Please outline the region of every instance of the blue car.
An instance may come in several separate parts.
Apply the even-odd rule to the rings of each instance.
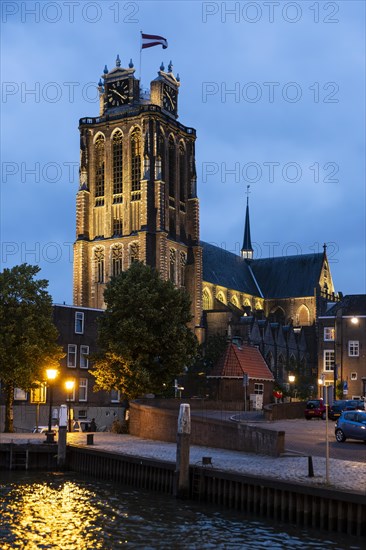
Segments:
[[[335,425],[335,437],[338,442],[344,442],[347,438],[360,440],[366,442],[366,411],[356,410],[351,411],[343,411],[340,416]]]

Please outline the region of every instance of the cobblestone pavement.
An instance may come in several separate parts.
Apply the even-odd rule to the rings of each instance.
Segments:
[[[364,494],[366,500],[366,463],[329,459],[329,485],[326,479],[326,459],[322,457],[313,457],[314,477],[308,478],[308,458],[304,456],[294,455],[275,458],[267,456],[205,447],[192,446],[190,450],[190,464],[195,465],[202,465],[202,457],[211,457],[213,468],[221,470],[244,474],[257,477],[271,478],[311,486],[324,487],[357,493]],[[96,432],[94,436],[94,445],[87,447],[97,450],[160,460],[170,462],[175,462],[176,456],[176,444],[143,439],[125,434],[114,434],[106,432]],[[0,434],[0,443],[9,443],[12,439],[16,443],[39,443],[45,440],[45,434]],[[83,446],[87,446],[87,433],[68,433],[67,438],[68,444]]]

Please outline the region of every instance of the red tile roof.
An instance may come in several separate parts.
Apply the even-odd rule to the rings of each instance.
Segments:
[[[233,344],[229,344],[224,354],[217,363],[208,377],[227,378],[242,378],[244,373],[248,374],[249,379],[264,380],[274,380],[273,376],[258,348],[249,346],[244,346],[239,347]]]

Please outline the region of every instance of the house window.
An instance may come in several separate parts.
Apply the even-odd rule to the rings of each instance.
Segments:
[[[25,401],[27,398],[27,392],[19,388],[15,388],[14,391],[14,400],[19,401]]]
[[[110,395],[110,399],[112,403],[119,403],[120,401],[120,391],[118,390],[112,389]]]
[[[351,341],[351,339],[348,343],[348,353],[349,357],[358,357],[359,355],[359,341]]]
[[[352,372],[351,375],[351,379],[352,381],[356,381],[357,379],[357,372]]]
[[[77,353],[77,346],[73,344],[69,344],[68,346],[67,365],[67,366],[71,368],[75,368],[76,367]]]
[[[334,341],[335,339],[335,329],[332,327],[324,327],[324,341]]]
[[[80,348],[80,368],[82,368],[87,369],[89,365],[89,360],[87,356],[89,355],[89,346],[83,345],[81,345]]]
[[[258,395],[263,395],[264,391],[264,384],[262,383],[255,383],[254,386],[254,393]]]
[[[84,332],[84,313],[82,312],[76,312],[75,315],[75,333],[78,334],[83,334]]]
[[[79,401],[87,401],[88,382],[87,378],[80,378],[79,383]]]
[[[333,371],[334,369],[334,350],[326,350],[324,351],[323,362],[323,367],[324,371]]]

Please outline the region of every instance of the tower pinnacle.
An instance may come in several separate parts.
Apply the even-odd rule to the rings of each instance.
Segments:
[[[249,196],[250,190],[249,192],[250,185],[247,185],[247,189],[246,193],[247,197],[246,212],[245,220],[244,235],[242,248],[241,253],[242,258],[247,259],[253,259],[253,250],[251,242],[250,228],[249,207]]]

